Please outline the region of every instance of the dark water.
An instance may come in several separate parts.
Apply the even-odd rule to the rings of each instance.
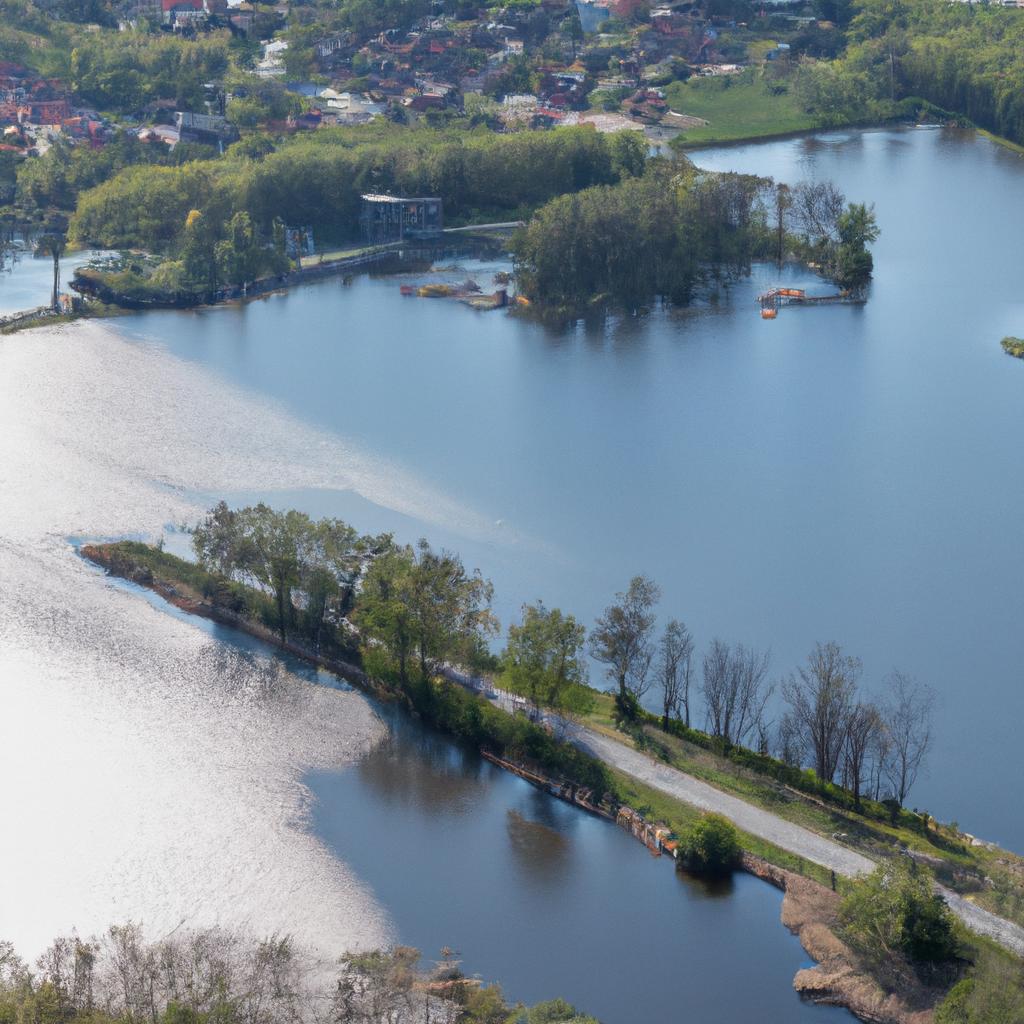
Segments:
[[[455,950],[467,973],[502,985],[508,999],[531,1003],[561,996],[609,1024],[681,1020],[708,1023],[835,1024],[853,1019],[846,1011],[802,1002],[791,988],[792,974],[809,963],[798,942],[780,923],[781,892],[747,874],[711,886],[675,873],[669,858],[657,858],[616,826],[552,798],[390,705],[373,705],[389,731],[386,740],[347,769],[309,772],[304,780],[314,796],[310,829],[361,880],[392,921],[396,941],[421,948],[426,961],[440,960],[442,945]],[[143,588],[119,582],[114,584],[178,620],[198,628],[267,677],[267,665],[279,665],[305,681],[348,691],[347,684],[251,637],[184,613]]]
[[[524,601],[541,597],[590,621],[634,572],[649,572],[663,585],[665,613],[685,618],[702,645],[717,635],[772,649],[775,673],[790,672],[817,640],[835,640],[864,659],[866,687],[874,688],[894,665],[929,682],[941,696],[930,775],[919,783],[911,802],[983,836],[1024,850],[1024,813],[1005,785],[1024,771],[1017,727],[1024,712],[1024,632],[1019,627],[1024,555],[1017,524],[1024,501],[1024,468],[1017,448],[1024,423],[1024,367],[1000,352],[999,338],[1024,331],[1020,270],[1024,262],[1024,161],[969,132],[908,130],[846,133],[700,152],[695,159],[707,167],[744,169],[787,179],[833,177],[852,199],[874,201],[883,233],[876,249],[876,282],[867,306],[783,311],[774,324],[760,321],[753,299],[762,287],[782,279],[814,284],[806,275],[765,267],[707,304],[675,313],[553,330],[500,313],[482,315],[443,301],[400,299],[395,280],[329,281],[239,309],[139,317],[117,326],[159,341],[177,355],[347,442],[374,471],[355,477],[349,489],[313,488],[276,494],[277,501],[348,516],[362,528],[427,536],[456,548],[495,580],[499,613],[506,622]]]
[[[715,889],[676,875],[667,859],[656,859],[621,829],[551,798],[400,714],[385,712],[391,740],[343,774],[319,773],[308,779],[316,799],[313,828],[360,877],[371,881],[375,895],[392,913],[401,941],[421,948],[428,959],[439,959],[442,943],[464,954],[464,968],[489,980],[499,979],[510,996],[530,1003],[561,995],[610,1024],[646,1021],[769,1022],[850,1020],[846,1011],[803,1004],[789,986],[793,972],[807,962],[798,942],[778,922],[780,893],[747,874]]]

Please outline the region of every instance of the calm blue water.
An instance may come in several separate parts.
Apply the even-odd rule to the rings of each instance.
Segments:
[[[702,166],[752,171],[785,179],[833,177],[852,199],[875,202],[883,235],[876,248],[876,282],[867,306],[783,311],[774,324],[759,320],[753,298],[767,283],[808,277],[767,267],[700,307],[602,324],[549,328],[502,313],[482,314],[442,301],[401,299],[395,279],[328,281],[240,308],[140,316],[117,326],[282,407],[303,422],[340,437],[382,470],[348,489],[281,492],[274,500],[350,517],[360,528],[426,536],[456,548],[494,580],[503,620],[538,596],[590,622],[633,573],[646,572],[662,583],[664,612],[687,620],[702,645],[716,635],[771,649],[778,677],[792,670],[817,640],[834,640],[863,658],[865,687],[874,688],[894,665],[926,681],[941,695],[930,775],[919,783],[910,801],[987,838],[1024,850],[1024,814],[1003,783],[1022,777],[1024,751],[1015,735],[1024,710],[1024,633],[1018,626],[1024,563],[1017,523],[1024,500],[1024,471],[1017,447],[1024,423],[1024,367],[1001,353],[999,338],[1024,331],[1024,302],[1018,282],[1024,247],[1024,165],[1021,158],[967,132],[907,130],[847,133],[704,151],[694,157]],[[405,479],[400,496],[381,490],[380,479]]]

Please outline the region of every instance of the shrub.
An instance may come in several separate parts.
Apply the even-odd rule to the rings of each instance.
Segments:
[[[901,956],[916,966],[946,964],[958,955],[953,918],[943,898],[933,891],[931,874],[909,860],[901,859],[880,865],[870,876],[855,883],[853,890],[839,908],[845,936],[852,946],[877,965],[888,963]]]
[[[741,852],[737,830],[728,819],[716,813],[705,813],[683,836],[681,863],[685,868],[693,872],[710,875],[722,875],[731,873],[740,860]]]

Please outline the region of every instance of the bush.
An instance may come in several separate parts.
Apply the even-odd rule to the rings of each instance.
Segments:
[[[935,1024],[1007,1024],[1024,1020],[1024,981],[1017,961],[1005,954],[988,951],[982,953],[968,976],[954,986],[935,1012]]]
[[[723,875],[731,873],[739,863],[741,851],[737,830],[728,819],[716,813],[705,813],[684,835],[681,847],[681,863],[688,871],[709,875]]]
[[[954,931],[954,919],[943,898],[933,891],[931,874],[907,859],[901,859],[882,864],[868,877],[855,883],[854,889],[841,905],[840,916],[845,936],[853,947],[875,964],[891,966],[894,958],[901,956],[915,966],[947,964],[956,958],[958,949]]]

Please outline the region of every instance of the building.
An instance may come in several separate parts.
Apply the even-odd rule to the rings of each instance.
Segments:
[[[206,20],[207,14],[202,0],[161,0],[162,15],[164,24],[176,27],[196,24]]]
[[[180,142],[197,143],[215,146],[222,150],[223,145],[236,141],[239,137],[237,129],[223,117],[218,115],[202,114],[178,110],[175,114],[175,125],[179,133]]]
[[[443,229],[443,201],[437,197],[410,198],[376,194],[366,194],[362,197],[362,208],[360,219],[364,236],[369,243],[376,244],[400,241],[407,238],[426,238],[439,236]]]

